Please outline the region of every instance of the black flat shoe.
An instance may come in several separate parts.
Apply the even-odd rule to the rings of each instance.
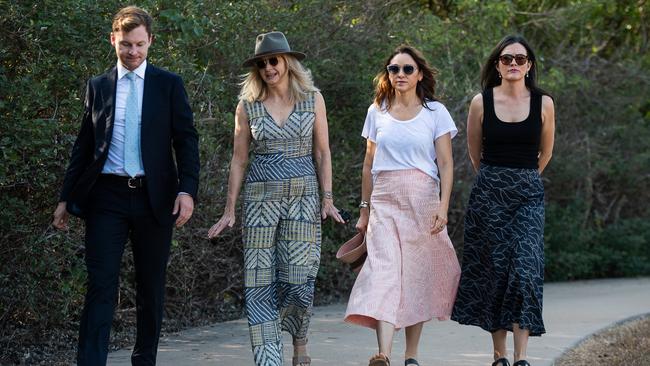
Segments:
[[[494,361],[491,366],[510,366],[510,364],[507,358],[503,357],[505,358],[500,358]]]
[[[405,366],[411,365],[415,365],[420,366],[420,365],[417,360],[413,358],[410,358],[405,360]]]
[[[531,366],[528,361],[524,360],[520,360],[516,362],[512,365],[515,366]]]

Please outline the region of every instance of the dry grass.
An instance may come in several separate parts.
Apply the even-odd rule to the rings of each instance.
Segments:
[[[555,362],[555,366],[567,366],[584,365],[595,366],[599,365],[616,366],[650,366],[650,315],[623,323],[595,334],[567,352]]]

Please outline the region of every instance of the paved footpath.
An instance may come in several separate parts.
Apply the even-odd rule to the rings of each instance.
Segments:
[[[547,333],[541,337],[530,338],[528,360],[535,366],[553,365],[553,360],[585,337],[615,323],[635,316],[650,313],[650,278],[582,281],[546,284],[544,292],[544,316]],[[237,320],[188,330],[172,335],[161,340],[158,356],[158,365],[211,365],[248,366],[253,365],[246,320]],[[367,359],[376,349],[375,333],[369,329],[347,324],[342,321],[345,304],[315,307],[309,334],[312,365],[367,365]],[[462,326],[452,321],[439,322],[435,320],[425,324],[420,346],[419,362],[423,365],[447,365],[482,366],[491,364],[491,339],[488,333],[476,327]],[[393,365],[403,365],[404,340],[403,331],[396,334],[393,350]],[[109,355],[109,365],[130,365],[130,350],[120,350]],[[285,365],[291,365],[291,346],[285,346]],[[512,355],[512,338],[509,334],[508,346],[510,359]],[[285,335],[285,345],[290,345],[290,337]]]

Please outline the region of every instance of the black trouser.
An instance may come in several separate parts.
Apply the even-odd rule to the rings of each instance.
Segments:
[[[106,365],[110,332],[118,289],[121,258],[128,238],[132,244],[136,281],[137,335],[132,357],[132,365],[155,365],[158,342],[161,328],[164,296],[165,274],[169,254],[173,225],[160,226],[154,217],[147,194],[146,186],[138,188],[129,188],[125,179],[119,177],[101,175],[91,194],[86,221],[86,253],[85,258],[88,274],[88,287],[81,319],[77,363],[86,366]]]

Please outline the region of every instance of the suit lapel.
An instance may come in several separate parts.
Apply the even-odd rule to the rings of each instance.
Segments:
[[[114,123],[115,113],[116,83],[117,85],[117,68],[115,67],[106,74],[106,78],[103,81],[101,87],[101,94],[103,98],[103,108],[105,115],[105,143],[106,151],[108,151],[112,137]]]
[[[145,131],[149,129],[152,120],[151,116],[156,107],[156,96],[157,80],[156,76],[158,72],[155,67],[148,63],[145,71],[145,75],[141,119],[141,131]],[[141,132],[141,144],[142,142],[142,138],[146,135]]]

